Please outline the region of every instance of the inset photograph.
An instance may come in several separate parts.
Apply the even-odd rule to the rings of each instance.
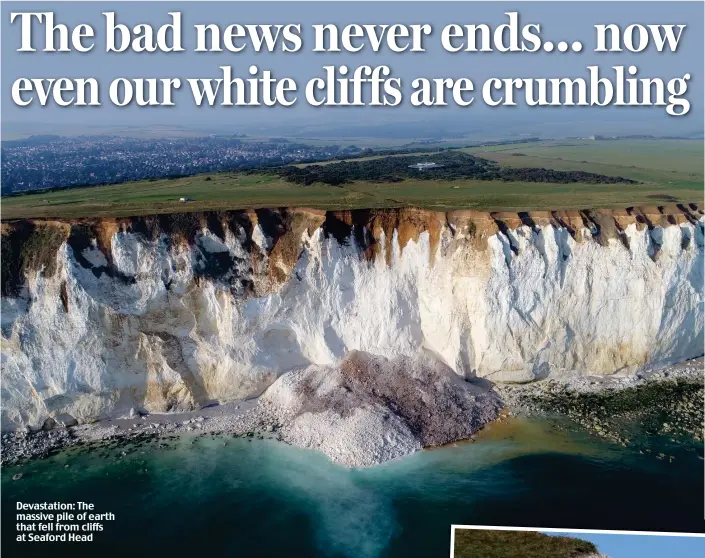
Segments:
[[[663,558],[668,557],[693,558],[705,555],[705,535],[681,533],[657,533],[622,531],[606,531],[535,529],[504,527],[469,526],[453,526],[451,538],[451,558]]]

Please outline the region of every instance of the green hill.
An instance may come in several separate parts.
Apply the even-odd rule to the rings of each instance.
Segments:
[[[504,531],[473,529],[455,529],[455,539],[454,558],[576,558],[592,556],[599,556],[596,546],[590,542],[576,538],[561,536],[552,536],[537,532],[521,531]]]
[[[2,219],[35,218],[121,217],[165,213],[253,208],[302,206],[330,210],[368,208],[419,207],[434,210],[472,209],[492,211],[523,211],[543,209],[607,208],[696,202],[703,199],[703,142],[698,140],[622,140],[600,141],[575,140],[560,142],[538,142],[491,148],[446,151],[436,154],[373,157],[318,165],[292,166],[254,173],[226,172],[180,178],[143,181],[106,186],[83,187],[2,197]],[[410,163],[436,161],[440,167],[421,171],[410,168]]]

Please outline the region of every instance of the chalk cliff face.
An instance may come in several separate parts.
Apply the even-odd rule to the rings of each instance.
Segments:
[[[2,427],[40,427],[48,416],[86,421],[134,407],[153,412],[180,410],[259,395],[283,373],[314,365],[337,366],[352,350],[390,359],[432,355],[460,376],[483,376],[495,381],[523,381],[554,374],[625,373],[699,356],[703,348],[703,211],[691,206],[524,213],[434,212],[412,209],[335,212],[295,209],[171,215],[122,219],[3,223],[2,373]]]

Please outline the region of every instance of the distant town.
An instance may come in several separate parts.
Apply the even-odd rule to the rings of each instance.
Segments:
[[[241,136],[214,136],[177,139],[144,139],[128,137],[102,136],[63,137],[59,136],[33,136],[27,139],[3,142],[1,151],[2,161],[1,178],[3,195],[72,186],[109,184],[138,180],[186,176],[199,173],[234,170],[336,158],[359,154],[363,151],[355,145],[343,146],[332,145],[312,146],[281,139],[254,140]]]

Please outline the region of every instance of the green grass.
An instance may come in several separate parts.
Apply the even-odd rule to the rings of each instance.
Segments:
[[[576,538],[561,536],[551,536],[536,532],[483,530],[479,529],[456,529],[455,534],[454,558],[574,558],[589,553],[595,553],[597,549],[593,543]]]
[[[2,198],[2,219],[29,217],[52,217],[61,218],[109,216],[125,216],[200,210],[218,210],[251,207],[280,206],[293,206],[303,204],[324,206],[343,202],[350,197],[339,189],[322,185],[301,190],[273,175],[251,175],[235,173],[218,173],[176,179],[134,182],[115,185],[72,189]],[[194,201],[183,203],[179,201],[180,196],[190,198]]]
[[[558,142],[547,142],[472,148],[463,150],[477,156],[493,160],[503,165],[514,167],[540,167],[558,170],[579,170],[612,176],[620,176],[652,184],[699,189],[703,189],[703,140],[604,140],[600,141],[580,140]]]
[[[270,207],[301,206],[323,209],[348,209],[414,206],[437,210],[474,209],[489,211],[615,207],[703,201],[703,142],[695,140],[620,141],[574,141],[531,143],[468,149],[472,153],[512,167],[540,167],[561,170],[578,170],[639,180],[639,184],[560,184],[462,180],[409,180],[393,183],[358,182],[337,187],[321,184],[306,186],[292,184],[274,175],[234,173],[216,173],[176,179],[136,182],[107,186],[73,189],[2,198],[2,219],[33,218],[65,218],[139,215],[160,213]],[[188,197],[194,201],[180,203],[179,197]]]
[[[363,157],[353,157],[346,159],[338,159],[305,163],[295,164],[296,167],[303,168],[310,166],[324,166],[343,161],[352,162],[361,162],[381,159],[391,157],[391,158],[398,157],[421,156],[433,154],[435,152],[422,151],[414,152],[386,155],[374,155]]]

